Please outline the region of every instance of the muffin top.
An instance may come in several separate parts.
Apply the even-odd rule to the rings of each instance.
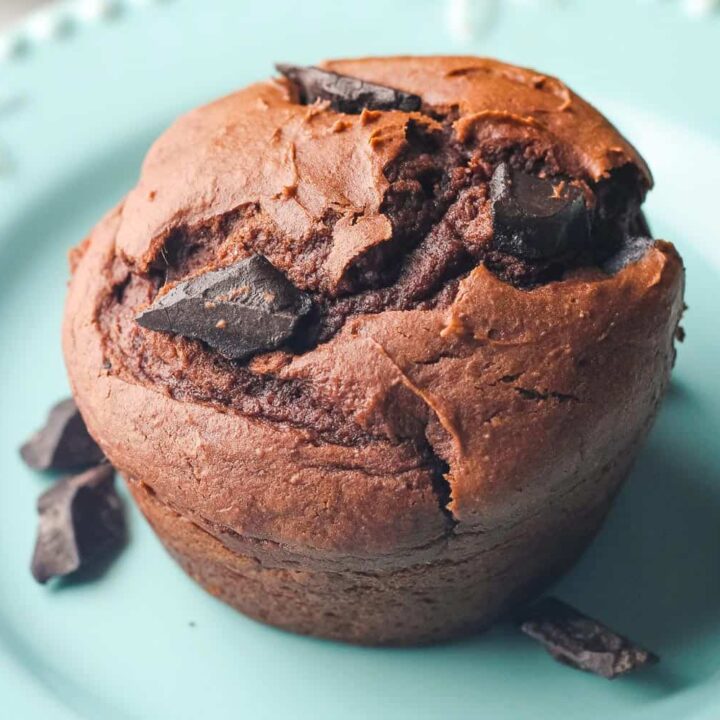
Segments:
[[[661,366],[679,311],[682,265],[669,244],[635,239],[650,234],[640,208],[652,180],[644,160],[604,117],[555,78],[488,59],[469,57],[393,57],[328,61],[314,69],[282,66],[283,76],[259,83],[183,116],[152,146],[135,189],[73,255],[75,294],[93,308],[89,316],[78,300],[68,304],[66,340],[73,348],[69,366],[91,367],[118,386],[138,405],[137,387],[226,417],[240,417],[271,434],[261,454],[273,454],[273,473],[293,478],[303,463],[316,468],[302,483],[328,484],[328,468],[377,477],[413,477],[404,493],[392,486],[393,508],[368,511],[360,546],[377,547],[372,524],[410,507],[403,544],[426,542],[460,523],[469,528],[481,526],[494,506],[510,519],[518,503],[529,501],[538,478],[552,476],[559,487],[566,480],[590,432],[609,458],[616,447],[615,424],[647,414],[663,373]],[[186,290],[185,281],[206,282],[228,268],[261,255],[285,284],[299,321],[271,347],[233,357],[193,336],[142,327],[142,314]],[[269,497],[242,516],[206,494],[191,501],[238,532],[291,543],[318,530],[304,527],[287,534],[292,510],[267,510]],[[78,402],[108,447],[117,442],[85,394],[107,395],[110,390],[88,385]],[[215,440],[238,454],[256,452],[253,441],[216,429]],[[87,349],[78,341],[82,327],[93,325]],[[343,543],[334,536],[326,544],[337,551]],[[301,446],[313,462],[294,453]],[[649,379],[639,383],[643,362]],[[417,514],[428,505],[426,522]],[[561,210],[547,207],[551,196]],[[626,388],[613,380],[628,377]]]
[[[248,253],[261,253],[300,287],[333,299],[382,284],[397,259],[419,244],[451,205],[464,204],[475,215],[472,255],[489,244],[490,229],[478,228],[491,215],[484,186],[498,162],[506,159],[536,175],[574,181],[587,195],[588,204],[607,205],[605,195],[614,193],[626,207],[607,209],[621,223],[636,210],[652,180],[646,165],[631,145],[597,111],[554,78],[494,61],[469,57],[404,57],[330,61],[319,67],[417,95],[422,101],[416,112],[364,110],[351,114],[336,112],[327,100],[304,105],[299,89],[288,79],[275,79],[252,86],[184,116],[154,145],[145,162],[140,181],[125,203],[117,244],[119,252],[139,272],[170,264],[173,278],[205,267],[226,264]]]

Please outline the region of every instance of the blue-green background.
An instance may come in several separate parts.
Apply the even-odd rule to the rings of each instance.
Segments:
[[[503,3],[488,31],[463,45],[448,34],[442,0],[325,1],[149,0],[117,4],[117,12],[98,20],[74,20],[71,4],[52,11],[65,19],[63,37],[38,40],[31,33],[23,56],[0,64],[0,580],[0,718],[93,718],[358,718],[648,718],[653,720],[720,717],[720,404],[718,296],[720,265],[717,213],[720,166],[720,15],[692,22],[672,0],[650,4],[624,0],[548,2],[541,5]],[[611,115],[647,156],[659,182],[648,203],[656,234],[675,240],[688,265],[688,340],[681,348],[673,386],[654,432],[604,532],[580,564],[560,585],[556,592],[661,652],[664,663],[647,673],[611,683],[562,668],[510,627],[500,626],[484,637],[413,651],[359,649],[287,635],[238,616],[196,588],[165,555],[134,509],[130,509],[131,545],[101,581],[89,585],[35,586],[27,570],[34,536],[34,500],[49,481],[24,469],[16,455],[17,444],[41,421],[49,403],[67,392],[58,339],[68,250],[133,183],[147,145],[179,112],[270,73],[273,61],[311,62],[326,56],[409,52],[483,53],[557,74]]]

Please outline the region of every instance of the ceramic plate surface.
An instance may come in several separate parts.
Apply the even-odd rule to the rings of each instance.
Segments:
[[[189,720],[202,717],[330,719],[471,717],[498,720],[550,718],[683,720],[720,717],[720,358],[720,246],[717,221],[720,154],[720,107],[712,68],[718,66],[719,20],[686,21],[674,2],[651,7],[622,0],[601,3],[487,4],[484,16],[448,19],[441,0],[341,2],[146,1],[116,2],[99,0],[58,7],[3,36],[0,66],[0,680],[0,717],[15,719]],[[179,112],[270,73],[273,61],[311,62],[323,56],[440,51],[490,54],[559,74],[608,113],[648,157],[658,184],[646,204],[656,235],[674,240],[685,257],[688,275],[686,341],[680,348],[672,386],[657,424],[602,534],[555,593],[661,653],[659,667],[612,683],[562,667],[513,629],[502,625],[483,636],[430,648],[402,650],[363,649],[288,635],[242,617],[199,590],[166,555],[136,510],[128,504],[131,538],[128,549],[99,582],[40,588],[27,571],[34,538],[35,498],[50,482],[21,465],[16,447],[41,421],[49,404],[68,393],[58,336],[67,274],[66,251],[132,186],[149,143]]]

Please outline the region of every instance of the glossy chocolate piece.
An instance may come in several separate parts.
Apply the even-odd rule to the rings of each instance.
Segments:
[[[27,465],[34,469],[63,471],[81,469],[101,462],[104,456],[102,452],[88,432],[84,422],[73,399],[69,398],[55,405],[51,410],[45,425],[30,438],[20,449],[21,457]]]
[[[374,110],[399,110],[405,112],[419,111],[422,102],[419,96],[389,87],[364,81],[357,78],[328,71],[312,66],[297,66],[286,64],[277,64],[276,69],[295,85],[301,104],[311,104],[318,100],[327,100],[335,111],[350,114],[359,114],[363,109]]]
[[[590,221],[583,196],[578,188],[563,181],[543,179],[518,170],[503,162],[496,169],[490,182],[490,193],[493,209],[494,248],[518,257],[531,260],[549,259],[577,253],[588,246],[590,238]]]
[[[556,660],[572,667],[610,679],[660,661],[655,654],[635,644],[627,638],[616,633],[603,624],[581,613],[565,603],[554,598],[545,598],[531,607],[520,623],[523,632],[541,643]]]
[[[642,259],[650,249],[654,246],[655,242],[652,238],[646,237],[631,237],[625,239],[620,248],[601,265],[602,270],[610,275],[614,275],[625,267]]]
[[[66,576],[108,557],[124,543],[126,531],[122,505],[114,487],[114,469],[108,464],[101,464],[81,474],[63,478],[41,496],[38,501],[39,524],[31,568],[33,577],[42,584],[54,577]]]
[[[300,321],[311,310],[311,299],[296,288],[262,256],[256,255],[225,268],[208,272],[181,283],[162,295],[147,309],[137,316],[137,323],[151,330],[173,333],[203,341],[229,359],[240,360],[260,352],[276,349],[292,338]]]

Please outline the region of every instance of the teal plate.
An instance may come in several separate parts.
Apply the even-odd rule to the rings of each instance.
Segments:
[[[624,1],[556,4],[546,9],[497,10],[496,24],[460,47],[447,30],[440,0],[340,2],[275,3],[96,0],[57,7],[2,38],[0,69],[0,593],[0,717],[20,720],[78,718],[112,720],[216,717],[325,719],[470,717],[497,720],[556,717],[673,720],[720,717],[720,375],[716,370],[720,351],[720,244],[717,239],[720,102],[711,88],[720,45],[718,18],[691,25],[672,2],[651,9]],[[34,500],[50,481],[23,468],[16,447],[40,423],[50,402],[68,392],[58,341],[67,269],[65,253],[133,183],[148,143],[178,112],[269,73],[273,60],[311,61],[322,55],[456,51],[490,53],[559,74],[605,109],[650,160],[658,180],[647,206],[657,235],[674,239],[686,259],[688,274],[686,336],[662,414],[603,532],[576,568],[556,587],[557,594],[657,650],[664,659],[658,667],[611,683],[555,664],[539,647],[504,624],[485,635],[430,648],[401,650],[363,649],[289,635],[241,617],[202,592],[170,561],[135,509],[128,502],[131,542],[101,580],[40,588],[27,571],[35,534]]]

